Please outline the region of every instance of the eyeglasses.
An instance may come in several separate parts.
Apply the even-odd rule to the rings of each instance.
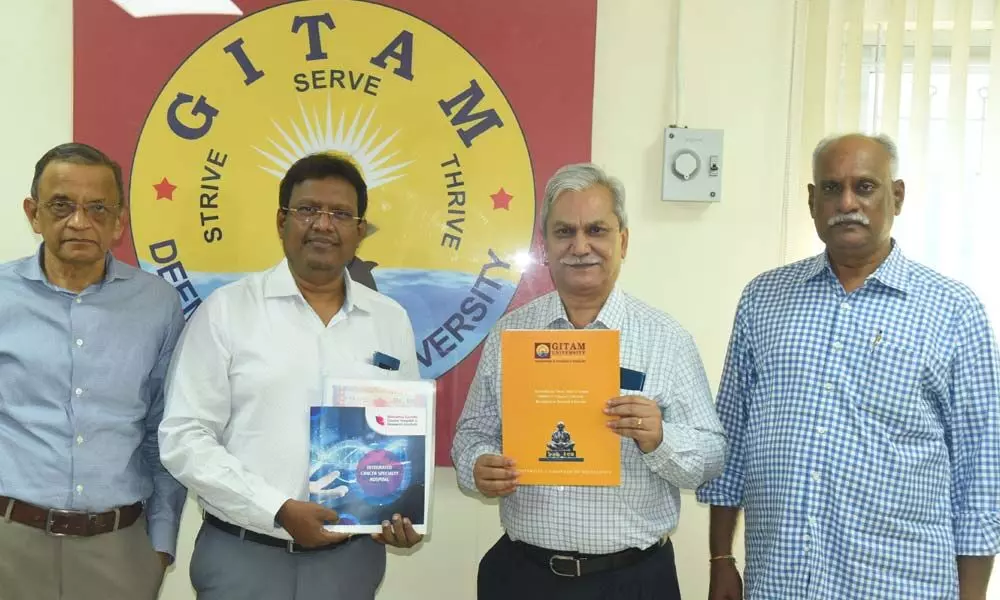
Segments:
[[[75,214],[81,207],[84,211],[85,215],[93,222],[102,223],[106,221],[114,215],[114,211],[118,208],[118,204],[113,204],[109,205],[102,202],[92,202],[80,204],[64,200],[59,200],[44,203],[44,205],[53,217],[60,220],[68,218]]]
[[[314,206],[302,206],[295,208],[288,208],[282,207],[282,210],[287,213],[291,213],[294,218],[305,225],[310,225],[319,219],[321,215],[327,215],[335,225],[345,225],[363,222],[364,218],[355,216],[349,211],[337,209],[328,211]]]

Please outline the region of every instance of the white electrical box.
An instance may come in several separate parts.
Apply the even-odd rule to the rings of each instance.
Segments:
[[[723,166],[723,130],[704,130],[670,127],[665,130],[662,196],[662,201],[691,202],[721,202],[721,185]]]

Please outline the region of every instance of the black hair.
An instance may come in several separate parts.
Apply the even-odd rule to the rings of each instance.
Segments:
[[[344,179],[353,186],[357,194],[357,204],[358,216],[364,218],[368,204],[367,191],[367,186],[361,174],[355,165],[347,159],[327,154],[313,154],[298,160],[290,167],[281,181],[279,189],[279,208],[288,208],[293,187],[308,180],[320,180],[333,177]]]

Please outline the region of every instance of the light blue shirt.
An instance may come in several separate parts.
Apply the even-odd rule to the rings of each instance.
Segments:
[[[701,358],[691,335],[673,318],[615,287],[589,328],[611,329],[620,331],[620,366],[646,374],[643,390],[620,389],[621,396],[640,394],[656,402],[661,409],[663,438],[658,448],[645,454],[630,437],[621,438],[621,484],[617,486],[519,486],[513,494],[500,499],[500,520],[510,538],[552,550],[604,554],[653,545],[677,526],[680,513],[680,489],[692,489],[721,473],[727,444],[713,406],[711,392]],[[480,455],[502,453],[502,364],[501,331],[509,329],[573,329],[558,293],[550,292],[503,316],[488,335],[472,385],[457,426],[451,453],[460,487],[476,493],[474,466]]]
[[[958,599],[956,555],[995,555],[1000,549],[1000,364],[996,342],[982,305],[968,288],[908,259],[896,248],[860,288],[846,294],[823,254],[767,273],[751,281],[740,300],[716,406],[732,446],[723,476],[698,490],[698,499],[714,505],[743,507],[745,514],[747,600]]]
[[[148,529],[154,549],[173,556],[186,490],[164,470],[159,457],[157,432],[163,409],[163,381],[174,345],[184,325],[179,296],[167,282],[107,256],[105,279],[77,294],[53,286],[42,271],[40,253],[0,266],[0,494],[47,508],[99,512],[145,500]]]

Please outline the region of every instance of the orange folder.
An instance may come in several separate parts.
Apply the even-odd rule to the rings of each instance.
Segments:
[[[506,330],[501,333],[501,380],[502,453],[515,461],[522,485],[616,486],[620,484],[621,437],[606,426],[611,417],[602,413],[607,400],[620,395],[619,331],[615,330],[588,329],[584,330]]]

